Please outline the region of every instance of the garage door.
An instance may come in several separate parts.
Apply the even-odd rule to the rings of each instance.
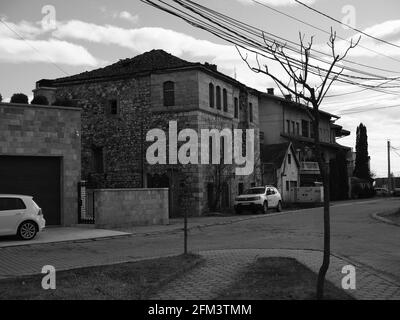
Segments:
[[[60,158],[56,157],[36,157],[14,156],[0,156],[0,193],[19,194],[29,195],[33,196],[35,201],[42,209],[46,220],[46,224],[51,225],[58,225],[61,223],[60,200]]]

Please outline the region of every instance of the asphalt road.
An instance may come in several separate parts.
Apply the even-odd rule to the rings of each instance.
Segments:
[[[183,247],[183,236],[181,231],[167,234],[149,235],[139,235],[114,239],[68,243],[60,243],[2,248],[0,252],[0,276],[8,276],[16,274],[39,273],[43,265],[50,264],[60,269],[138,259],[182,253]],[[386,224],[372,218],[370,214],[400,208],[400,199],[377,199],[364,201],[340,203],[331,208],[332,253],[336,254],[368,267],[395,280],[400,282],[400,227]],[[264,215],[257,218],[225,225],[218,225],[200,229],[192,229],[189,234],[189,250],[194,251],[221,249],[251,248],[323,249],[323,208],[315,208],[279,215]]]

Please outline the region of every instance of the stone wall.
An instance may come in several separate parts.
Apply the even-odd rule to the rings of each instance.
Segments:
[[[0,103],[0,155],[21,156],[43,156],[62,157],[61,192],[61,223],[64,225],[69,225],[77,223],[78,198],[77,189],[77,185],[80,180],[81,161],[80,144],[80,136],[81,126],[80,109],[74,108],[22,104]]]
[[[149,114],[150,96],[150,76],[110,81],[88,82],[58,87],[56,91],[57,98],[65,98],[73,100],[77,106],[82,109],[82,178],[88,181],[93,186],[97,188],[134,188],[142,186],[142,157],[145,150],[142,146],[147,130],[155,126],[151,124],[155,119]],[[95,147],[102,148],[104,172],[97,172],[93,167],[93,151]],[[118,115],[109,114],[109,102],[112,98],[118,101]]]
[[[95,219],[96,227],[100,228],[123,227],[141,225],[168,224],[169,220],[168,203],[168,189],[163,188],[157,189],[100,189],[94,190]]]

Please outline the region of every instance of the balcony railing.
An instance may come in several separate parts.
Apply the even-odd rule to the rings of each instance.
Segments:
[[[320,172],[318,162],[300,162],[300,169],[301,173],[315,174],[319,174]]]

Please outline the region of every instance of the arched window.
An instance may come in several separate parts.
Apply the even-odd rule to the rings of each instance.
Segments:
[[[209,83],[209,104],[210,108],[214,108],[214,85],[211,83]]]
[[[171,106],[175,105],[175,87],[174,82],[170,81],[166,81],[163,85],[163,96],[164,106]]]
[[[227,95],[227,91],[224,87],[223,92],[223,111],[226,112],[228,111],[228,106]]]
[[[218,110],[221,110],[221,90],[220,86],[217,86],[216,89],[216,106]]]

